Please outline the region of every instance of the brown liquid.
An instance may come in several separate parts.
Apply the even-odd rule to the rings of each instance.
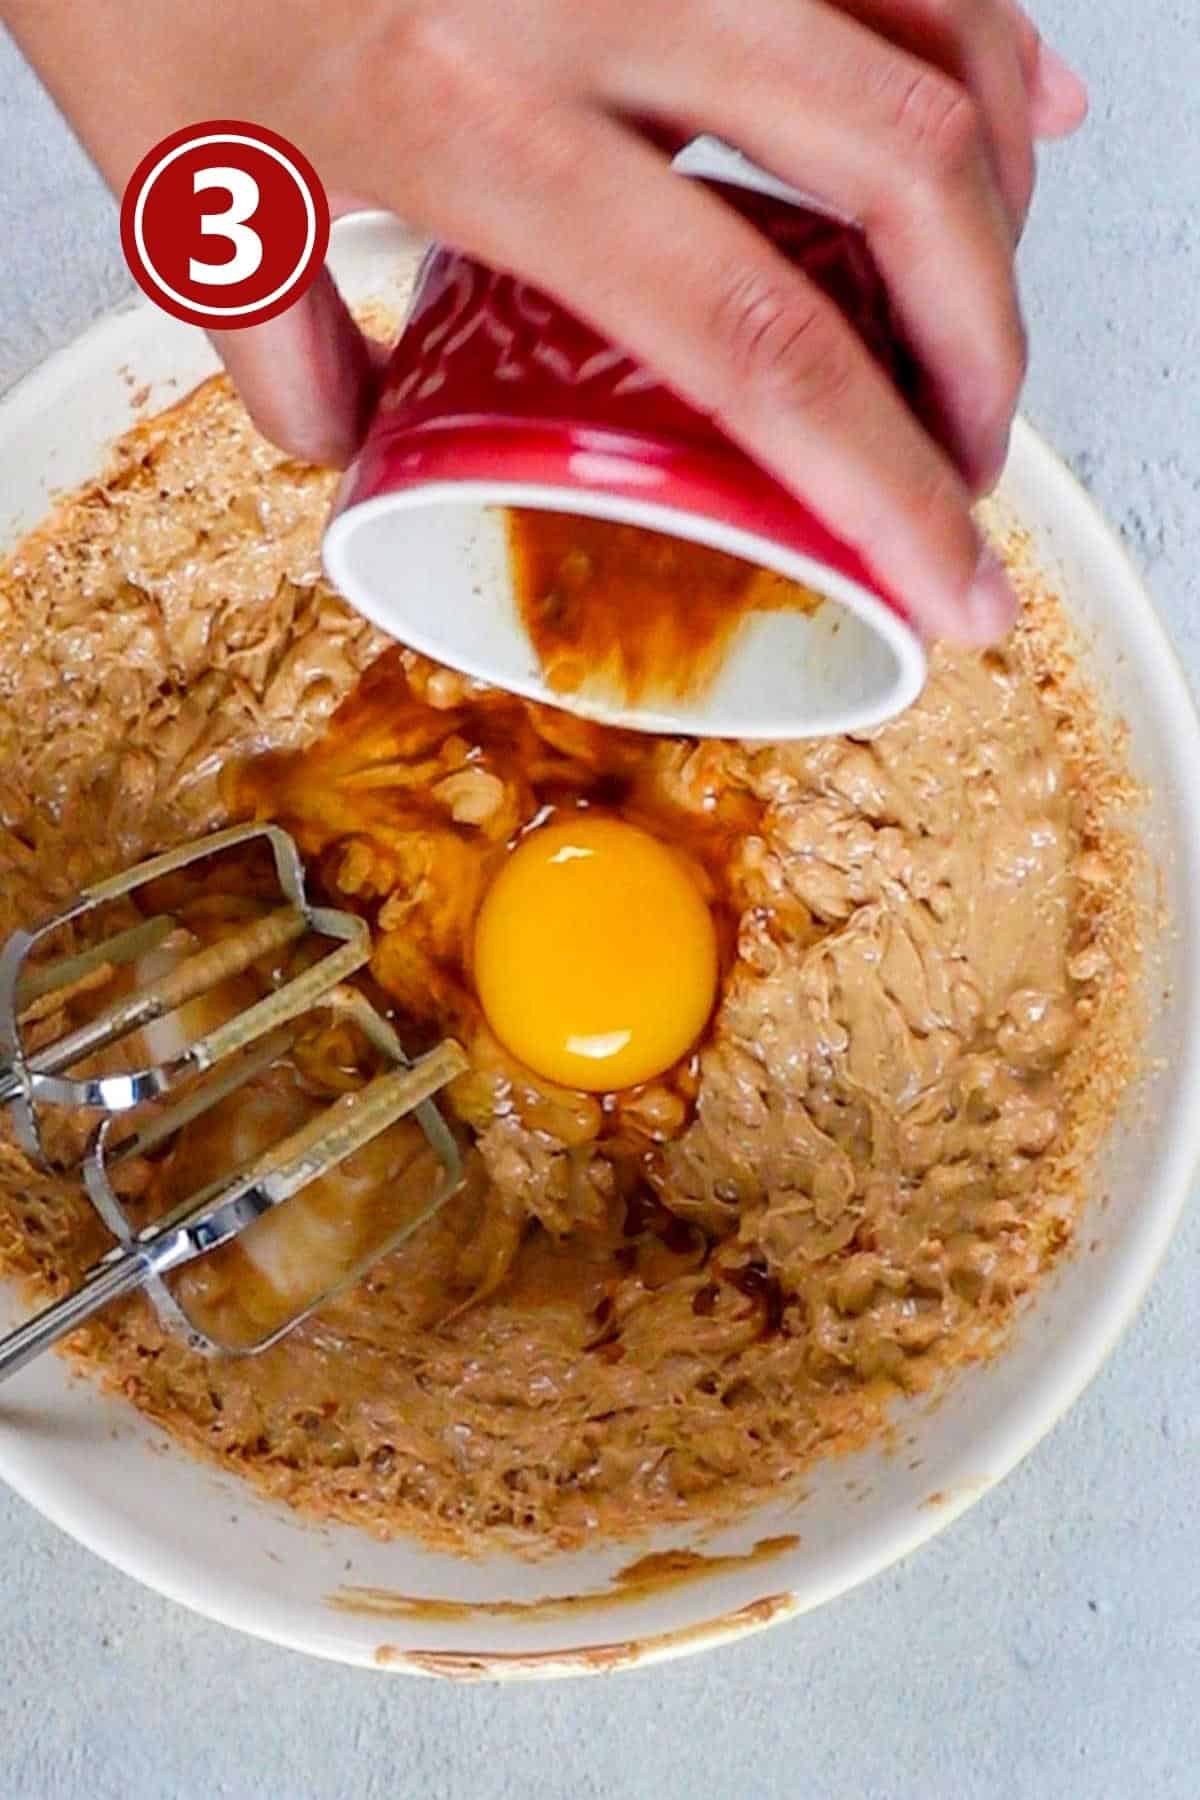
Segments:
[[[812,614],[821,603],[819,596],[785,577],[709,547],[634,526],[554,512],[513,509],[507,515],[512,583],[517,606],[552,690],[571,694],[586,684],[603,686],[636,703],[656,693],[677,698],[703,690],[714,678],[740,624],[752,613],[792,609]]]

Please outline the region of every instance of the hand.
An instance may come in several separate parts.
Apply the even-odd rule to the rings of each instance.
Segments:
[[[1026,360],[1012,261],[1033,185],[1033,140],[1074,130],[1086,112],[1086,91],[1010,0],[593,0],[217,0],[181,0],[0,0],[3,13],[117,192],[149,145],[184,121],[242,116],[284,132],[309,154],[329,188],[390,209],[421,229],[553,292],[707,411],[855,546],[933,635],[990,642],[1012,622],[1013,597],[983,545],[969,507],[1001,470]],[[710,192],[676,176],[630,121],[649,117],[723,136],[773,172],[862,224],[925,376],[927,422],[910,414],[833,305]],[[266,326],[222,337],[218,346],[260,428],[298,457],[341,463],[355,453],[371,404],[376,364],[326,275],[297,308]]]

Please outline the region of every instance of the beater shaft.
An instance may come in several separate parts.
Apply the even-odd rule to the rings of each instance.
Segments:
[[[0,1341],[0,1382],[7,1378],[107,1305],[237,1237],[248,1225],[335,1167],[399,1119],[419,1107],[468,1066],[460,1046],[448,1039],[411,1066],[381,1074],[360,1091],[347,1095],[259,1157],[246,1171],[187,1201],[143,1232],[131,1245],[115,1249],[89,1272],[79,1290],[50,1306]]]

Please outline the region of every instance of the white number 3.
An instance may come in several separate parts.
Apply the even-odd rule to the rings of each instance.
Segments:
[[[233,258],[218,264],[192,258],[188,260],[191,281],[210,286],[232,286],[255,274],[264,259],[261,236],[245,223],[257,210],[261,198],[258,184],[247,172],[235,167],[216,166],[197,170],[193,180],[193,191],[197,194],[217,187],[228,191],[231,203],[227,211],[201,216],[200,233],[226,238],[234,247]]]

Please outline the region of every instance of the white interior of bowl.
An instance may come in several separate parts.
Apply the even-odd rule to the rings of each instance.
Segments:
[[[386,1618],[333,1609],[328,1597],[349,1585],[476,1604],[602,1592],[636,1551],[600,1547],[533,1565],[505,1556],[468,1564],[407,1543],[379,1544],[349,1529],[311,1527],[180,1452],[123,1402],[101,1397],[50,1356],[0,1390],[0,1473],[38,1508],[102,1556],[165,1594],[257,1635],[348,1662],[430,1670],[429,1651],[477,1659],[448,1667],[504,1676],[577,1672],[612,1660],[587,1651],[637,1639],[642,1660],[701,1646],[822,1601],[878,1570],[944,1526],[1033,1446],[1093,1374],[1136,1308],[1186,1198],[1200,1141],[1200,783],[1200,736],[1183,680],[1141,586],[1111,535],[1068,473],[1026,426],[1018,427],[1001,499],[1030,529],[1041,563],[1062,586],[1081,630],[1088,670],[1113,709],[1128,720],[1133,767],[1152,792],[1143,822],[1172,925],[1158,949],[1146,1080],[1137,1106],[1108,1149],[1080,1240],[1095,1247],[1065,1262],[1025,1316],[1005,1357],[963,1376],[940,1406],[898,1412],[900,1451],[875,1450],[813,1469],[804,1500],[784,1497],[702,1544],[708,1552],[748,1552],[761,1538],[799,1532],[800,1545],[767,1561],[720,1569],[691,1584],[607,1609],[524,1616],[481,1611],[447,1620]],[[148,383],[150,408],[175,400],[214,365],[201,337],[142,305],[103,323],[0,404],[0,543],[44,515],[52,493],[94,473],[111,438],[132,420],[131,393]],[[394,226],[366,217],[339,228],[334,259],[352,298],[389,294],[413,263]],[[20,1316],[16,1294],[0,1290],[0,1327]],[[654,1547],[689,1542],[687,1531],[662,1535]]]
[[[495,480],[427,483],[370,499],[337,515],[327,532],[323,555],[330,578],[357,608],[390,634],[447,665],[511,691],[616,726],[655,732],[778,740],[863,730],[894,716],[917,697],[926,676],[926,655],[910,627],[865,589],[810,559],[725,522],[604,490]],[[774,571],[822,594],[828,602],[812,612],[787,611],[750,614],[740,623],[711,680],[692,692],[632,703],[610,683],[592,683],[564,696],[547,684],[513,596],[504,513],[507,506],[566,511],[618,521],[699,542]]]

